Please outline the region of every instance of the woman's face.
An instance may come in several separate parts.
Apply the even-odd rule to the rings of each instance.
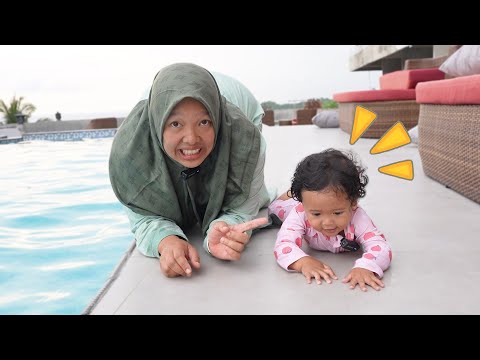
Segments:
[[[163,145],[166,152],[171,158],[189,169],[199,166],[213,150],[215,138],[215,133],[212,122],[207,110],[203,104],[192,98],[185,98],[176,105],[170,114],[165,124],[163,132]]]

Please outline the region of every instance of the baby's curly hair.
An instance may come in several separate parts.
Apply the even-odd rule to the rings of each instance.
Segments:
[[[350,201],[354,202],[366,195],[365,187],[368,183],[368,177],[365,173],[366,169],[360,165],[353,152],[343,152],[332,148],[310,155],[303,159],[297,166],[293,177],[289,196],[293,197],[297,201],[302,201],[302,190],[315,191],[319,192],[328,189],[332,189],[337,192],[345,193]]]

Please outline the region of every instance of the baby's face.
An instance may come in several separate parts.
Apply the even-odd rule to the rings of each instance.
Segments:
[[[163,132],[163,145],[165,150],[169,157],[188,168],[193,168],[199,166],[207,157],[213,149],[215,138],[215,133],[212,122],[207,110],[203,104],[192,98],[185,98],[177,104],[170,114],[165,124]]]
[[[302,191],[302,203],[308,220],[313,228],[324,235],[330,237],[338,235],[343,230],[344,230],[352,219],[353,213],[357,206],[356,202],[352,204],[345,193],[336,192],[332,190],[322,191],[323,192],[311,191]]]

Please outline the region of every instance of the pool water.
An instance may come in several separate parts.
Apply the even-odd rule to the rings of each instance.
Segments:
[[[133,240],[126,215],[111,189],[108,176],[108,158],[113,138],[66,142],[37,141],[0,145],[0,314],[81,314],[97,294],[117,265]]]

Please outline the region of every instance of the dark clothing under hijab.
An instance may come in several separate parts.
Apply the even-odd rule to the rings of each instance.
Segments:
[[[123,122],[114,138],[109,161],[109,171],[112,188],[120,202],[141,215],[158,215],[173,221],[183,229],[192,227],[197,221],[196,212],[201,221],[202,231],[205,235],[210,223],[218,217],[220,212],[237,207],[247,199],[260,151],[260,132],[237,107],[230,103],[221,95],[214,79],[208,71],[196,64],[181,63],[168,66],[159,71],[154,80],[148,100],[140,101]],[[213,150],[199,168],[199,172],[186,180],[181,175],[186,168],[169,157],[164,150],[162,140],[163,128],[170,113],[177,104],[186,97],[191,97],[201,102],[209,112],[215,132],[215,144]],[[194,197],[195,207],[191,203]]]

